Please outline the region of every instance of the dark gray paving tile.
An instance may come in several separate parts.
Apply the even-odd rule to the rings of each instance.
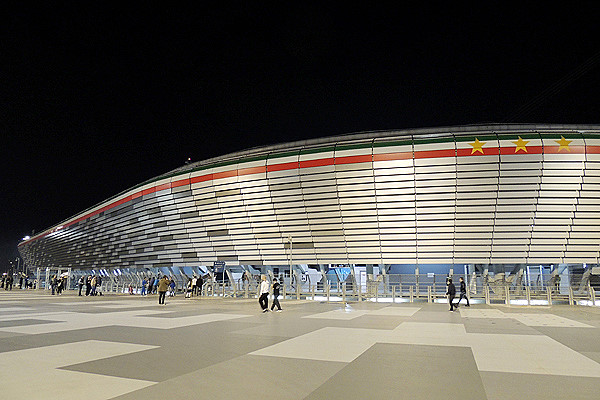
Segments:
[[[0,321],[0,328],[20,326],[23,326],[34,325],[51,323],[60,322],[58,321],[42,320],[34,319],[20,319],[16,320],[8,320]]]
[[[302,399],[345,366],[345,363],[281,358],[273,357],[244,356],[233,359],[171,379],[149,387],[114,398],[113,400],[125,400],[204,399],[285,400]]]
[[[596,400],[600,397],[599,393],[600,382],[600,378],[577,377],[550,375],[524,374],[489,372],[480,372],[482,382],[483,382],[489,400],[523,399],[534,400]]]
[[[571,327],[567,328],[547,327],[533,327],[538,331],[543,334],[550,337],[555,340],[576,351],[600,352],[600,328],[579,328]]]
[[[230,334],[231,324],[213,323],[175,329],[166,330],[140,329],[132,328],[126,329],[117,327],[97,329],[97,334],[105,340],[114,341],[120,341],[124,338],[128,338],[140,344],[154,344],[160,348],[69,366],[64,369],[69,370],[153,381],[159,382],[222,362],[277,343],[285,339],[281,338],[252,335]]]
[[[463,323],[467,333],[477,333],[500,334],[535,335],[540,335],[540,332],[513,319],[509,318],[463,318]]]
[[[391,399],[395,398],[418,399],[445,399],[450,393],[454,398],[481,400],[487,398],[471,350],[464,347],[452,347],[384,344],[376,344],[309,395],[305,399]]]

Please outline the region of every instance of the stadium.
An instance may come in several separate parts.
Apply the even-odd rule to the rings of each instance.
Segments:
[[[459,274],[489,283],[497,281],[517,287],[524,285],[578,287],[593,286],[598,270],[600,239],[600,125],[574,125],[510,124],[447,127],[358,133],[255,148],[186,165],[128,189],[20,243],[18,249],[30,271],[48,275],[68,271],[74,277],[83,274],[98,274],[117,281],[125,274],[133,284],[146,275],[167,274],[183,281],[190,276],[208,274],[216,280],[235,286],[244,271],[252,275],[268,274],[299,282],[295,290],[310,291],[311,285],[353,283],[355,288],[371,281],[403,280],[443,284],[445,277]]]

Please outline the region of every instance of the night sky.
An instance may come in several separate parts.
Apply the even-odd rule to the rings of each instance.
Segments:
[[[288,5],[278,9],[256,6],[198,6],[192,9],[106,8],[13,10],[1,27],[0,159],[2,191],[0,198],[0,271],[17,257],[16,245],[23,236],[41,231],[136,184],[182,165],[188,157],[196,161],[258,146],[361,131],[504,122],[593,124],[600,122],[600,45],[596,3],[577,2],[566,7],[500,6],[504,2],[489,2],[481,9],[461,5],[424,8],[413,6],[385,8],[370,2],[368,7]]]

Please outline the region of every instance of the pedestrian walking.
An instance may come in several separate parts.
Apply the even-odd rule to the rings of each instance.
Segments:
[[[466,307],[470,307],[469,299],[466,294],[466,285],[462,276],[459,278],[460,284],[460,296],[458,301],[456,305],[456,307],[458,307],[463,297],[466,299]]]
[[[271,312],[276,306],[278,308],[277,312],[281,312],[282,310],[281,306],[278,299],[280,287],[281,286],[278,281],[277,278],[274,278],[274,282],[272,286],[273,292],[273,300],[271,308]]]
[[[269,284],[266,279],[266,275],[262,275],[261,278],[260,290],[259,299],[259,303],[263,311],[263,313],[269,311],[268,306]]]
[[[455,311],[453,301],[455,297],[456,289],[454,284],[453,283],[451,278],[447,278],[448,286],[447,293],[448,298],[448,302],[450,306],[449,312],[450,311]]]

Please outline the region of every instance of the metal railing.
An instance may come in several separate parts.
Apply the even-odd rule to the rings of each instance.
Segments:
[[[441,274],[437,275],[427,274],[416,275],[412,274],[394,275],[378,275],[375,279],[368,279],[364,282],[356,281],[350,276],[343,282],[333,281],[310,283],[295,282],[286,277],[282,283],[280,292],[281,298],[290,300],[339,301],[348,302],[352,301],[395,302],[447,302],[446,276]],[[459,295],[459,287],[458,278],[462,277],[465,281],[469,300],[475,303],[533,305],[570,304],[600,305],[600,299],[596,300],[596,289],[588,282],[582,281],[581,276],[569,276],[570,282],[561,283],[556,281],[539,279],[534,283],[528,283],[524,280],[495,280],[479,275],[454,275],[453,279],[457,290],[457,300]],[[257,275],[248,280],[228,281],[206,280],[199,292],[199,296],[208,297],[239,298],[257,298],[260,284]],[[130,276],[104,278],[102,282],[101,291],[105,293],[128,293],[131,284],[133,294],[141,294],[142,279]],[[187,289],[187,281],[177,280],[176,293],[185,293]],[[77,289],[76,279],[71,279],[71,289]]]

